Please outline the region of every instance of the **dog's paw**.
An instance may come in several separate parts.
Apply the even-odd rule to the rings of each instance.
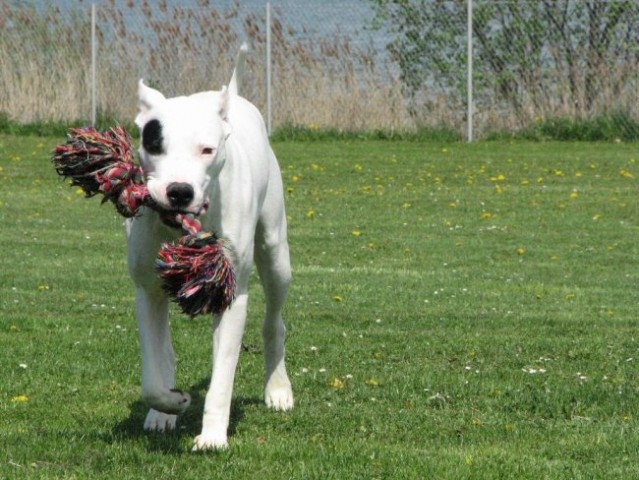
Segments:
[[[171,389],[171,402],[172,406],[166,413],[177,414],[183,413],[190,405],[191,403],[191,395],[187,392],[181,390],[175,389]]]
[[[265,390],[265,402],[268,407],[276,411],[287,411],[292,409],[294,405],[293,392],[290,383],[286,382],[285,384],[277,386],[272,385],[268,385]]]
[[[224,450],[228,448],[227,433],[203,432],[195,438],[192,450],[193,452],[215,450]]]
[[[142,400],[153,409],[170,415],[177,415],[182,413],[191,405],[191,397],[189,393],[176,389],[166,390],[159,390],[143,392],[142,396]]]
[[[176,425],[177,415],[169,414],[152,409],[150,409],[146,417],[144,424],[144,430],[148,431],[165,432],[174,430]]]

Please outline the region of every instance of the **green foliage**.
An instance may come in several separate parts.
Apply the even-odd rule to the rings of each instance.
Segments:
[[[636,145],[600,143],[489,142],[477,143],[357,141],[275,142],[286,191],[294,279],[286,308],[288,368],[296,395],[296,408],[288,414],[269,413],[262,404],[263,372],[260,325],[262,297],[255,277],[252,283],[248,325],[233,396],[231,446],[227,452],[190,455],[191,438],[199,432],[203,402],[210,375],[210,319],[188,319],[173,309],[173,337],[178,358],[177,383],[193,394],[194,404],[171,435],[147,434],[141,430],[146,410],[139,400],[139,349],[133,311],[133,290],[126,273],[122,220],[111,206],[83,198],[56,177],[49,162],[50,149],[65,138],[0,136],[0,220],[4,255],[0,258],[0,361],[1,381],[0,478],[41,479],[68,478],[279,478],[304,479],[385,478],[492,479],[639,478],[639,406],[637,399],[639,344],[636,334],[637,285],[639,268],[637,183],[639,174]]]
[[[518,132],[494,132],[486,136],[488,140],[515,138],[533,140],[583,141],[598,141],[617,142],[621,141],[632,142],[639,140],[639,123],[624,112],[607,115],[600,115],[592,119],[582,119],[554,118],[537,121],[533,125]]]
[[[590,120],[574,120],[562,118],[540,122],[539,125],[534,126],[531,130],[536,133],[542,138],[550,138],[558,140],[601,141],[635,141],[639,140],[639,123],[628,115],[622,112],[614,114],[598,116]]]
[[[625,67],[638,63],[639,51],[629,46],[634,44],[634,33],[639,27],[639,3],[632,1],[568,0],[546,1],[490,1],[478,0],[474,2],[472,30],[473,42],[475,99],[478,109],[492,109],[496,105],[514,111],[519,121],[527,122],[528,112],[533,111],[535,115],[560,116],[576,119],[616,108],[631,108],[621,99],[625,88],[635,83],[634,69]],[[467,27],[467,2],[442,0],[371,0],[376,10],[374,27],[387,29],[393,36],[387,48],[399,65],[408,96],[412,97],[423,90],[424,84],[450,98],[466,99]]]
[[[337,141],[344,140],[394,140],[455,142],[461,140],[461,135],[449,128],[444,126],[437,128],[433,128],[425,126],[418,128],[416,132],[402,131],[389,131],[379,130],[359,132],[357,131],[346,131],[333,128],[323,128],[311,127],[286,123],[274,131],[271,137],[273,141],[326,141],[333,140]]]
[[[66,135],[69,129],[88,125],[90,123],[84,120],[68,121],[53,121],[51,120],[26,123],[21,123],[13,120],[4,112],[0,112],[0,134],[7,134],[25,136],[56,136],[60,137]],[[123,125],[132,136],[138,136],[137,127],[131,122],[121,122],[111,116],[107,115],[98,114],[96,124],[96,128],[103,130],[111,127],[115,125]]]
[[[531,126],[518,131],[504,131],[492,132],[486,136],[486,140],[512,139],[574,141],[639,141],[639,123],[623,111],[609,115],[601,115],[589,120],[577,120],[566,118],[557,118],[538,121]],[[379,130],[362,132],[302,126],[288,123],[274,131],[271,137],[273,141],[280,142],[298,141],[309,142],[370,140],[453,143],[461,141],[462,137],[459,133],[445,126],[435,128],[424,126],[415,131],[387,131]],[[7,115],[0,112],[0,133],[24,136],[34,135],[41,136],[64,136],[70,128],[86,125],[84,121],[68,122],[52,121],[23,124],[10,120]],[[115,125],[123,125],[134,139],[139,136],[137,128],[131,121],[123,123],[109,116],[98,116],[97,128],[106,129]]]

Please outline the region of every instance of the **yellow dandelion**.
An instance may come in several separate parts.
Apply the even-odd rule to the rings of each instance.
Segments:
[[[378,387],[380,385],[378,380],[374,378],[369,378],[365,383],[370,386],[374,387]]]
[[[525,253],[525,249],[523,247],[519,247],[516,249],[516,253],[520,256],[523,256]]]
[[[577,199],[579,195],[580,194],[576,191],[572,191],[570,194],[570,198],[573,200]]]
[[[343,298],[339,295],[334,295],[332,298],[333,301],[338,302],[338,303],[343,301]]]
[[[11,398],[11,402],[14,403],[25,403],[29,401],[29,398],[25,395],[19,395]]]
[[[293,175],[291,178],[292,181],[294,182],[298,182],[300,179],[301,178],[297,175]]]
[[[336,377],[337,378],[332,379],[330,383],[329,384],[331,388],[336,390],[344,388],[345,384],[344,381]]]
[[[480,217],[482,219],[489,219],[494,217],[494,214],[493,214],[489,212],[483,212]]]
[[[352,236],[358,237],[362,235],[362,232],[359,230],[352,230],[351,233]]]
[[[634,175],[630,172],[624,169],[620,169],[620,171],[619,172],[622,177],[629,179],[634,179]]]
[[[309,209],[306,214],[306,218],[309,219],[313,219],[315,215],[315,211],[313,209]]]
[[[405,202],[402,204],[402,208],[405,209],[411,208],[411,203],[407,202]]]

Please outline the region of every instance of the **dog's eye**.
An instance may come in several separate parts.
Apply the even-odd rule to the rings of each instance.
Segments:
[[[158,155],[164,153],[163,142],[162,125],[156,118],[148,122],[144,127],[142,133],[142,144],[144,148],[149,154]]]
[[[201,151],[201,154],[204,155],[212,155],[213,153],[213,148],[209,147],[203,147]]]

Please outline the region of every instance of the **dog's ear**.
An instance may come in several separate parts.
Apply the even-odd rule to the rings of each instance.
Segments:
[[[223,129],[225,138],[228,138],[231,132],[231,127],[228,121],[229,103],[229,97],[230,97],[228,88],[223,85],[220,95],[218,110],[220,116],[222,120]]]
[[[136,125],[140,128],[144,125],[147,112],[166,100],[165,96],[159,91],[145,85],[143,79],[140,79],[138,85],[138,102],[139,112],[135,120]]]
[[[224,120],[228,120],[229,98],[229,91],[227,87],[223,86],[220,92],[219,103],[219,113],[220,117]]]

